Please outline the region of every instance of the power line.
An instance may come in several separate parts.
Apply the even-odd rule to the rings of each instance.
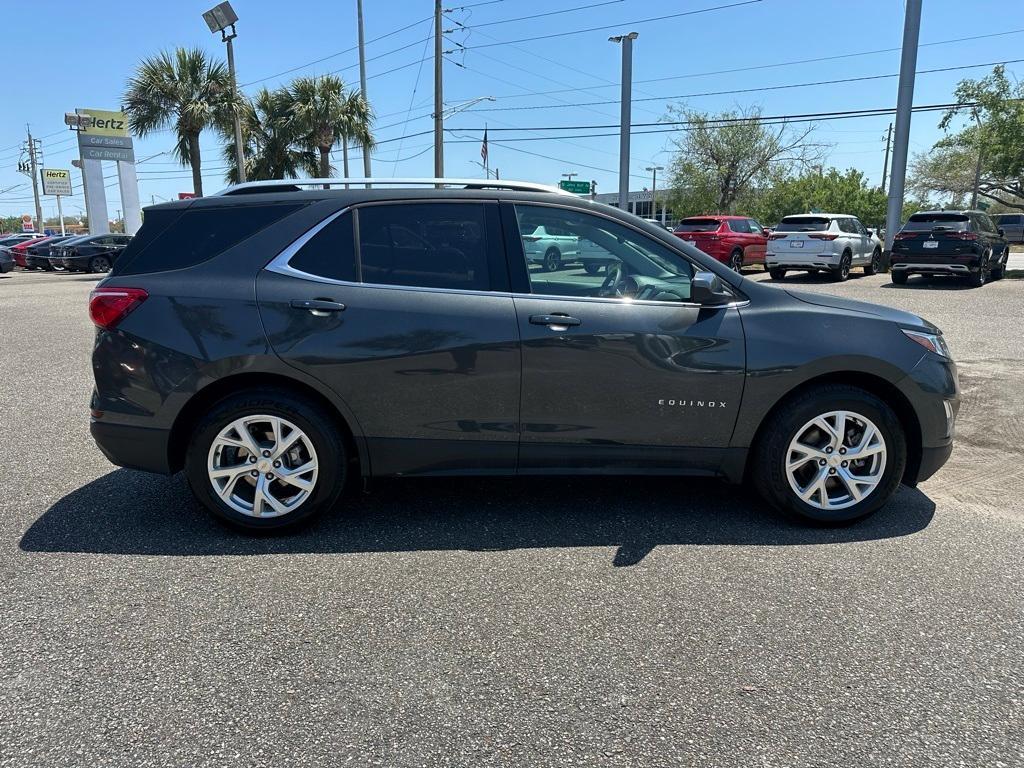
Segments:
[[[567,36],[602,30],[614,29],[629,26],[700,14],[759,3],[764,0],[741,0],[736,2],[684,12],[643,19],[626,21],[613,24],[597,26],[588,28],[544,35],[540,35],[513,40],[495,42],[466,47],[466,50],[471,50],[508,44],[541,40],[555,38],[562,38]]]
[[[602,0],[604,1],[580,6],[524,16],[468,25],[449,18],[449,20],[461,27],[469,29],[477,29],[485,27],[516,22],[519,21],[530,20],[582,10],[589,10],[600,7],[624,2],[626,0]]]

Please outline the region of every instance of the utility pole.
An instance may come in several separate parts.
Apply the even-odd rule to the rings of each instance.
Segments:
[[[906,7],[895,125],[890,187],[888,195],[885,248],[886,254],[890,254],[894,237],[901,223],[913,98],[922,4],[922,0],[906,0]]]
[[[628,207],[629,163],[631,111],[632,51],[632,43],[638,36],[638,32],[631,32],[627,34],[610,37],[609,41],[622,44],[622,56],[620,110],[620,151],[619,174],[619,209],[625,211]]]
[[[442,0],[435,0],[434,37],[434,172],[435,178],[444,178],[443,138],[443,77],[442,66],[443,62],[442,45]]]
[[[367,92],[366,79],[366,68],[364,46],[364,33],[362,0],[357,0],[358,43],[358,47],[360,70],[360,85],[363,98],[369,104]],[[364,145],[363,151],[364,178],[371,178],[371,163],[369,147]]]
[[[888,129],[886,140],[885,158],[884,158],[882,179],[881,184],[881,190],[884,195],[886,188],[886,179],[888,170],[891,147],[893,128],[893,123],[890,122]]]
[[[38,162],[38,155],[41,151],[39,140],[33,140],[30,128],[26,123],[27,137],[26,150],[29,156],[26,169],[32,180],[36,217],[36,229],[38,233],[42,234],[44,230],[39,185]]]
[[[660,170],[664,170],[664,167],[658,166],[645,167],[645,170],[652,172],[652,195],[651,218],[655,220],[657,219],[657,208],[656,185],[657,172]]]

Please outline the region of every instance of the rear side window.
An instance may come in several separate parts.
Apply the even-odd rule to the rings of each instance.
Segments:
[[[996,216],[996,221],[997,225],[1019,225],[1024,224],[1024,216],[1020,215],[1005,214]]]
[[[737,233],[749,233],[751,232],[749,224],[746,220],[728,220],[728,225],[730,230]]]
[[[826,217],[784,217],[776,229],[779,232],[803,232],[824,231],[830,228],[831,223],[831,219]]]
[[[903,229],[907,231],[965,231],[970,229],[970,217],[964,214],[939,212],[935,213],[915,214],[910,217]]]
[[[309,274],[332,279],[351,282],[356,280],[354,234],[351,213],[345,213],[330,222],[307,242],[289,261],[289,266]]]
[[[119,274],[136,274],[186,268],[208,260],[300,208],[300,204],[230,206],[147,212],[143,226],[117,262]]]
[[[674,231],[679,232],[712,232],[717,231],[720,225],[720,221],[713,219],[708,219],[692,218],[681,221],[677,226]]]
[[[358,209],[359,240],[362,281],[366,283],[434,288],[489,290],[484,207],[474,203],[410,203],[369,206]]]

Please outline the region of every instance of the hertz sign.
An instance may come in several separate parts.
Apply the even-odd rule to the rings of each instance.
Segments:
[[[72,195],[72,187],[70,170],[64,169],[47,169],[45,168],[41,170],[41,175],[44,195],[68,196]]]
[[[79,120],[80,130],[89,135],[96,135],[116,137],[129,137],[127,120],[123,112],[88,109],[84,109]]]
[[[78,109],[76,115],[68,115],[77,125],[78,142],[82,160],[120,161],[135,162],[132,139],[129,134],[126,116],[120,111],[89,109]]]

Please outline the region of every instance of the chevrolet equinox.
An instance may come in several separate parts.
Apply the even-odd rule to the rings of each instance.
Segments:
[[[910,313],[821,294],[807,294],[750,281],[665,230],[617,209],[534,184],[459,180],[384,180],[343,190],[336,179],[239,184],[216,196],[149,207],[144,225],[90,297],[90,316],[96,327],[91,434],[114,464],[165,474],[183,470],[195,495],[215,516],[248,529],[282,529],[337,505],[345,482],[361,477],[574,474],[716,476],[737,483],[747,480],[776,509],[817,523],[845,524],[882,507],[902,482],[912,486],[935,473],[950,455],[959,390],[955,366],[939,328]],[[602,270],[587,270],[581,263],[537,264],[523,242],[541,227],[601,252]]]

